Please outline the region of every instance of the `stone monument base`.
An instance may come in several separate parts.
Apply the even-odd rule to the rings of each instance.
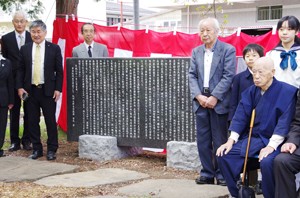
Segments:
[[[142,147],[133,147],[117,146],[117,138],[110,136],[88,135],[80,135],[79,138],[79,157],[93,160],[98,161],[105,161],[110,160],[119,159],[140,154],[143,152]],[[201,165],[199,158],[196,141],[192,143],[188,142],[171,141],[167,143],[167,167],[178,168],[176,169],[193,170],[200,171]]]
[[[201,164],[199,158],[197,146],[196,142],[190,143],[192,142],[190,142],[171,141],[167,143],[167,167],[171,167],[180,169],[189,170],[195,170],[199,172],[201,168]]]
[[[143,151],[141,147],[121,147],[117,146],[117,139],[118,138],[109,136],[89,135],[82,135],[80,136],[79,137],[79,157],[93,160],[98,161],[104,161],[123,158],[136,155],[141,154]]]

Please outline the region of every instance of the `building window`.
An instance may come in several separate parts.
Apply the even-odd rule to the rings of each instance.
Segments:
[[[262,20],[274,20],[282,18],[282,6],[280,5],[278,6],[272,6],[258,7],[257,10],[257,14],[258,14],[257,18],[259,21]]]
[[[119,17],[107,17],[107,26],[111,26],[119,24],[121,22],[121,18]],[[127,20],[127,18],[123,18],[123,22],[126,22]]]
[[[175,27],[176,25],[176,21],[170,21],[170,25],[171,27]]]
[[[177,24],[181,22],[176,21],[164,21],[163,23],[163,27],[174,27],[179,25]]]

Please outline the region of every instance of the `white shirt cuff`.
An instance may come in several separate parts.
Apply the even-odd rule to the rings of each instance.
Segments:
[[[284,141],[284,137],[276,134],[273,134],[272,137],[271,137],[269,142],[267,146],[269,146],[275,149],[273,150],[276,150],[279,145]]]
[[[232,130],[229,138],[234,140],[235,144],[237,142],[240,135],[236,132],[233,131]]]

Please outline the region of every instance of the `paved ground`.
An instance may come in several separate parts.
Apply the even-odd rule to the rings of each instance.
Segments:
[[[79,187],[90,187],[98,185],[109,184],[129,181],[130,180],[137,180],[136,183],[125,186],[118,189],[118,193],[124,195],[123,197],[141,197],[178,198],[188,197],[205,198],[212,198],[223,197],[228,194],[227,188],[225,187],[214,185],[195,185],[194,180],[181,179],[158,179],[154,180],[149,178],[147,174],[121,169],[101,169],[94,171],[72,173],[76,170],[77,166],[70,165],[45,161],[38,161],[25,158],[8,156],[0,158],[0,182],[28,181],[32,181],[37,184],[41,185],[50,186]],[[118,198],[114,196],[105,196],[105,198]],[[102,195],[96,198],[104,198]]]
[[[78,167],[76,166],[58,163],[51,163],[47,161],[42,161],[27,159],[29,158],[19,157],[8,156],[6,157],[0,157],[0,181],[5,182],[28,181],[33,181],[49,176],[54,175],[75,172],[73,171]]]
[[[34,183],[47,186],[53,186],[76,187],[93,187],[99,185],[111,184],[115,183],[131,181],[131,180],[135,180],[144,179],[149,177],[149,175],[143,173],[139,173],[135,171],[125,170],[114,168],[108,168],[104,169],[100,169],[93,171],[82,172],[67,174],[58,175],[54,176],[46,177],[35,182]]]

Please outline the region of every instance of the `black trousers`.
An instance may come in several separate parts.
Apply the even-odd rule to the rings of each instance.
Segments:
[[[0,107],[0,149],[1,151],[4,143],[5,137],[5,133],[7,124],[8,112],[8,107]]]
[[[30,95],[28,99],[26,108],[28,108],[28,122],[29,124],[28,128],[30,132],[30,136],[33,147],[33,150],[37,150],[42,151],[43,147],[41,141],[41,134],[39,122],[40,122],[40,110],[42,109],[46,125],[47,135],[48,136],[47,143],[47,150],[56,152],[58,148],[58,134],[56,120],[55,115],[56,107],[56,103],[52,96],[44,96],[44,87],[39,88],[34,86],[32,86]]]
[[[281,153],[275,158],[274,162],[274,166],[275,186],[275,198],[297,198],[296,186],[295,179],[296,179],[295,174],[297,174],[300,170],[300,156],[294,153],[294,154],[285,153]]]
[[[21,143],[30,142],[30,136],[28,128],[28,124],[26,108],[25,107],[26,103],[22,104],[24,105],[24,113],[23,122],[24,124],[23,135],[20,141],[19,132],[20,113],[21,105],[21,99],[19,98],[17,90],[15,88],[14,93],[14,105],[12,109],[10,111],[10,137],[11,143],[19,144]]]

